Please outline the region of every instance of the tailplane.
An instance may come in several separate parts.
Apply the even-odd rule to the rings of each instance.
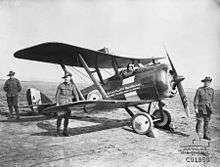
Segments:
[[[49,106],[53,104],[52,100],[49,99],[46,95],[42,93],[38,90],[34,88],[31,88],[26,91],[26,96],[28,104],[30,107],[32,111],[36,112],[36,111],[38,112],[45,108],[45,107]]]

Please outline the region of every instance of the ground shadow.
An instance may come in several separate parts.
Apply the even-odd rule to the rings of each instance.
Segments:
[[[23,122],[38,121],[48,120],[53,118],[53,116],[46,115],[42,115],[36,112],[30,111],[29,110],[24,112],[23,109],[19,114],[20,118],[19,120],[13,119],[0,120],[0,122]],[[2,111],[0,108],[0,115],[7,117],[9,117],[9,113],[5,111]],[[14,116],[15,118],[15,115]]]
[[[127,131],[133,133],[137,134],[133,129],[131,125],[130,126],[124,127],[122,129]],[[155,137],[152,131],[151,131],[147,133],[146,136],[153,138]],[[138,135],[139,135],[139,134],[138,133]]]
[[[21,118],[17,120],[18,119],[12,118],[14,119],[0,120],[0,122],[12,122],[16,123],[23,122],[28,122],[41,121],[53,119],[55,117],[50,117],[42,115],[37,115],[39,116],[34,116]]]
[[[124,126],[130,125],[130,119],[124,119],[122,120],[105,118],[103,117],[98,117],[80,116],[71,116],[70,120],[71,119],[82,121],[86,121],[95,123],[99,123],[96,125],[94,125],[83,127],[69,128],[69,135],[72,136],[78,135],[95,132],[109,129],[118,128]],[[40,122],[36,124],[38,125],[37,126],[42,129],[47,130],[46,132],[34,133],[33,136],[57,136],[56,131],[56,127],[50,124],[50,122]]]
[[[22,116],[32,116],[39,115],[39,113],[31,111],[32,110],[25,111],[27,110],[23,110],[19,112],[19,115]],[[9,116],[9,112],[3,111],[0,109],[0,115],[7,116]]]
[[[171,130],[168,128],[163,128],[165,129],[160,128],[156,128],[159,130],[169,134],[174,134],[186,137],[190,136],[189,135],[185,133],[175,130]],[[124,130],[134,133],[136,133],[132,128],[131,126],[127,127],[123,127]],[[152,133],[147,134],[148,137],[154,137],[153,131]]]
[[[179,135],[185,137],[189,137],[190,135],[174,129],[171,130],[170,128],[156,128],[166,133],[171,134]]]

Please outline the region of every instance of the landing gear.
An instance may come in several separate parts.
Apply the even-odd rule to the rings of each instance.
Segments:
[[[125,108],[125,109],[132,118],[131,123],[132,123],[132,127],[135,132],[142,135],[149,133],[152,129],[154,125],[159,128],[168,128],[171,122],[171,117],[170,113],[166,110],[163,109],[164,105],[165,105],[163,102],[159,101],[158,103],[159,109],[155,110],[152,115],[150,115],[151,103],[149,104],[148,109],[147,111],[142,108],[138,106],[134,106],[142,113],[134,114],[129,108]]]
[[[135,132],[139,134],[144,135],[150,132],[153,126],[153,122],[151,116],[149,114],[145,113],[141,113],[134,115],[134,117],[132,119],[132,127]]]
[[[159,101],[158,104],[159,109],[155,110],[152,115],[154,121],[154,125],[159,128],[165,128],[169,127],[169,125],[171,122],[171,116],[169,112],[163,109],[163,108],[165,105],[166,104],[161,101]]]
[[[162,110],[160,109],[156,110],[155,110],[152,115],[154,122],[155,127],[161,128],[165,128],[169,127],[169,125],[171,122],[171,116],[169,112],[163,109]]]
[[[135,106],[138,110],[142,112],[143,113],[134,114],[129,108],[125,108],[125,109],[132,118],[131,121],[132,127],[135,132],[141,135],[144,135],[150,132],[151,132],[153,125],[153,121],[150,114],[146,111],[143,109],[137,106]]]

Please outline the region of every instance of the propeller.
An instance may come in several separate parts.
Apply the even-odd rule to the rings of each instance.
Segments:
[[[175,82],[174,87],[174,88],[177,87],[182,103],[187,117],[189,117],[189,111],[187,98],[183,87],[181,82],[185,79],[183,76],[180,76],[178,75],[176,70],[173,64],[167,51],[165,47],[164,46],[166,54],[168,58],[170,65],[172,69],[174,82]]]

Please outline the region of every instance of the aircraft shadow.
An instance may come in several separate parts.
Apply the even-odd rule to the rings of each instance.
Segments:
[[[81,127],[69,128],[69,134],[70,136],[74,136],[83,134],[95,132],[110,129],[117,128],[129,125],[130,123],[130,119],[116,120],[118,119],[111,119],[102,117],[98,117],[80,116],[71,116],[70,120],[71,119],[82,121],[86,121],[95,123],[99,123],[100,124]],[[56,129],[56,127],[55,126],[50,124],[50,122],[40,122],[36,124],[38,125],[37,126],[42,129],[47,130],[46,132],[43,132],[31,134],[33,136],[57,136]]]
[[[12,122],[16,123],[23,122],[32,122],[41,121],[53,119],[55,117],[49,117],[41,115],[40,116],[36,116],[32,117],[21,118],[18,120],[14,118],[15,119],[0,120],[0,122]]]
[[[55,118],[51,116],[39,115],[38,113],[32,112],[23,112],[18,114],[21,116],[19,120],[14,119],[0,120],[0,122],[24,122],[39,121],[48,120],[53,118]],[[9,113],[4,111],[1,111],[0,109],[0,115],[7,117],[9,116]]]

